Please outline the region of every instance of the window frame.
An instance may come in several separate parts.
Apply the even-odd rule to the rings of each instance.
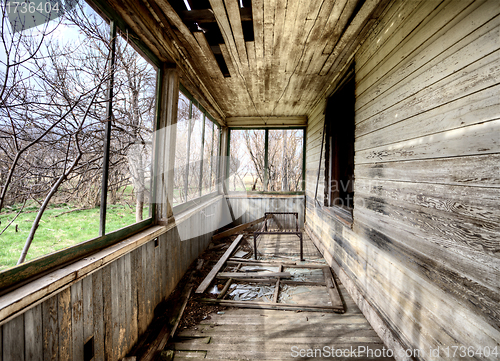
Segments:
[[[193,206],[210,199],[219,194],[218,193],[217,181],[219,177],[219,164],[217,164],[215,171],[216,171],[215,178],[216,184],[212,192],[202,195],[202,179],[201,175],[203,171],[205,139],[205,131],[206,119],[210,120],[214,126],[213,128],[212,137],[214,137],[216,128],[218,132],[218,143],[214,149],[216,159],[220,159],[221,150],[222,128],[218,121],[205,109],[187,89],[182,83],[179,83],[179,92],[183,94],[190,102],[189,107],[189,122],[192,118],[192,108],[194,104],[201,112],[203,116],[201,152],[200,169],[200,178],[198,186],[198,197],[188,200],[187,191],[186,194],[186,200],[182,203],[175,205],[172,210],[175,215]],[[191,137],[188,137],[188,150],[191,143]],[[189,162],[189,151],[187,155],[188,157],[188,164]]]
[[[324,193],[323,206],[327,209],[334,213],[336,217],[352,228],[354,205],[354,195],[352,198],[352,208],[345,205],[332,204],[332,199],[340,198],[339,192],[332,190],[331,184],[333,180],[337,185],[335,188],[338,189],[338,184],[343,182],[340,177],[341,166],[335,161],[335,167],[331,167],[335,156],[332,149],[338,149],[337,134],[335,130],[335,124],[328,123],[327,117],[333,106],[329,101],[335,101],[335,97],[339,95],[351,82],[355,85],[355,75],[354,62],[349,67],[331,96],[327,100],[327,104],[325,110],[325,120],[323,141],[325,142],[324,157]],[[355,133],[354,116],[355,112],[353,106],[353,113],[352,124],[353,128],[352,141],[352,156],[353,168],[352,181],[354,190],[354,154]],[[355,103],[355,93],[353,93],[354,101]],[[330,138],[334,139],[330,144]]]
[[[268,162],[269,130],[303,130],[302,147],[302,175],[301,186],[302,190],[298,191],[271,191],[267,190],[259,191],[255,191],[237,192],[233,191],[229,192],[229,188],[226,184],[227,194],[249,193],[253,194],[284,195],[305,195],[305,176],[306,154],[306,141],[307,127],[303,126],[291,126],[289,127],[284,126],[280,127],[228,127],[228,132],[226,150],[226,156],[229,160],[231,149],[230,150],[231,136],[231,130],[264,130],[265,134],[264,177],[265,188],[268,188],[269,166]],[[226,169],[224,170],[225,176],[225,181],[228,181],[230,173],[229,162],[226,162]]]
[[[156,206],[151,207],[150,216],[142,221],[124,227],[108,233],[105,230],[105,217],[107,202],[100,202],[100,219],[99,236],[20,264],[0,272],[0,295],[4,294],[55,269],[74,262],[100,250],[115,244],[155,224],[156,220]],[[105,3],[86,0],[88,5],[110,25],[110,34],[114,44],[117,38],[112,34],[126,34],[130,44],[142,57],[156,68],[155,117],[153,133],[157,138],[156,129],[158,129],[161,115],[159,111],[163,85],[163,68],[160,60],[139,38],[136,34],[114,10]],[[106,160],[106,144],[103,150],[103,176],[101,188],[101,194],[107,194],[108,183],[104,173],[109,170],[109,151]],[[158,167],[156,159],[159,145],[158,140],[154,138],[154,146],[152,160],[154,174],[156,174]],[[151,177],[152,200],[156,198],[156,177]],[[109,102],[113,104],[113,96]],[[108,162],[107,170],[104,164]],[[107,110],[106,118],[109,118]],[[105,131],[108,132],[108,124]]]

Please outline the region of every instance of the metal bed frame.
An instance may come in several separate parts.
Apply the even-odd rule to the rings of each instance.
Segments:
[[[253,232],[254,246],[254,259],[257,260],[257,239],[260,235],[279,234],[292,234],[297,235],[300,241],[300,261],[304,261],[303,254],[303,236],[302,231],[299,230],[298,219],[298,212],[265,212],[265,218],[264,223],[259,230]],[[295,230],[280,229],[274,230],[270,230],[269,231],[267,221],[275,215],[295,215]]]

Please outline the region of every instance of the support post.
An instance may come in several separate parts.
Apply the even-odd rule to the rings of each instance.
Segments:
[[[179,91],[179,77],[175,64],[168,64],[164,64],[159,72],[159,82],[161,86],[158,101],[159,107],[157,110],[159,116],[155,140],[155,177],[156,181],[154,202],[156,203],[155,220],[165,220],[173,215],[173,183],[175,161],[177,118]]]
[[[268,191],[269,176],[268,161],[268,155],[269,135],[269,130],[265,128],[265,150],[264,169],[264,191]]]

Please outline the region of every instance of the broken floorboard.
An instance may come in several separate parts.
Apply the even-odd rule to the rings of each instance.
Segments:
[[[394,358],[383,357],[384,345],[345,289],[342,284],[337,284],[330,270],[309,238],[304,236],[304,254],[309,265],[313,259],[319,263],[310,268],[308,277],[301,279],[281,280],[281,287],[290,287],[284,282],[296,282],[299,287],[312,290],[315,286],[299,284],[304,282],[321,284],[322,295],[319,300],[314,292],[304,292],[298,293],[287,299],[281,299],[276,303],[268,302],[269,305],[295,306],[306,299],[309,303],[328,304],[331,299],[331,290],[339,290],[342,300],[336,299],[333,304],[342,303],[346,312],[342,314],[327,312],[291,311],[245,308],[230,308],[222,312],[212,313],[210,317],[193,326],[181,330],[168,346],[174,350],[174,361],[201,358],[215,360],[252,360],[315,359],[333,359],[326,353],[338,350],[354,350],[355,352],[346,357],[335,357],[335,359],[358,361],[369,360],[388,361]],[[227,262],[228,266],[240,268],[243,273],[248,267],[262,266],[271,266],[277,270],[296,272],[305,267],[304,263],[299,262],[299,243],[282,237],[269,239],[263,237],[258,250],[263,250],[263,261],[254,262]],[[290,261],[283,261],[273,250],[287,255]],[[367,355],[367,349],[374,354]],[[284,268],[278,268],[280,264],[284,264]],[[317,350],[322,350],[320,356]]]
[[[236,233],[241,232],[248,228],[261,222],[265,220],[265,217],[262,217],[262,218],[237,226],[225,231],[215,235],[212,237],[212,241],[215,241],[223,238],[228,237]]]
[[[239,235],[233,242],[214,267],[203,281],[198,287],[194,293],[201,293],[205,292],[208,287],[215,277],[219,271],[224,265],[227,260],[238,246],[242,239],[244,235]]]
[[[382,352],[384,345],[341,284],[340,289],[345,298],[347,309],[345,314],[269,310],[241,308],[231,308],[220,314],[213,314],[210,319],[201,321],[199,325],[181,331],[170,346],[175,350],[174,360],[182,360],[182,353],[187,354],[191,352],[201,352],[206,359],[219,360],[265,360],[304,359],[296,356],[296,352],[319,349],[339,349],[370,350],[374,352]],[[351,360],[393,360],[387,357],[367,357],[365,352],[353,354],[349,357],[334,359]],[[326,353],[316,359],[331,359]],[[211,337],[207,344],[207,337]],[[195,353],[189,355],[195,357]]]

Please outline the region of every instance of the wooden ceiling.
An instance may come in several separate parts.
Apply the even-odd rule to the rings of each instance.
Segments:
[[[187,10],[183,0],[108,0],[110,4],[161,60],[176,62],[181,72],[182,82],[218,120],[233,125],[250,117],[260,118],[264,124],[267,119],[296,119],[309,113],[316,102],[327,95],[341,70],[349,64],[355,52],[390,0],[189,0],[191,10]]]

